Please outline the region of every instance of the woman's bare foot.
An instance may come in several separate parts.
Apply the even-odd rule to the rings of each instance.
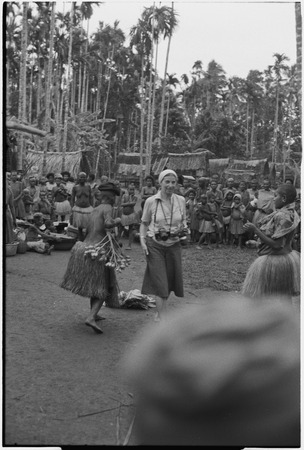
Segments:
[[[96,333],[100,334],[104,333],[103,332],[97,325],[95,321],[96,320],[91,319],[87,319],[85,322],[85,325],[90,326]]]

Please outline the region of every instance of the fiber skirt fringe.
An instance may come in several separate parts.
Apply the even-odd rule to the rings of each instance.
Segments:
[[[89,221],[90,215],[94,208],[91,206],[85,208],[81,208],[77,206],[74,206],[72,210],[73,212],[73,226],[77,228],[87,228]]]
[[[214,226],[213,225],[212,221],[208,221],[204,219],[201,222],[199,230],[200,233],[208,233],[206,234],[214,233],[218,230],[222,229],[223,227],[219,220],[215,219],[216,227]]]
[[[300,294],[300,253],[294,250],[286,255],[264,255],[257,258],[250,267],[247,273],[243,284],[242,293],[246,296],[253,298],[257,298],[269,295],[295,296]]]
[[[71,213],[71,206],[68,200],[66,200],[62,202],[56,202],[54,203],[55,209],[55,213],[58,215],[66,215]]]
[[[86,243],[78,241],[73,247],[71,251],[71,256],[63,280],[60,285],[63,288],[81,296],[86,297],[92,297],[103,298],[108,307],[116,308],[120,307],[118,296],[119,290],[117,281],[114,269],[106,267],[104,262],[97,259],[93,260],[89,257],[85,257],[84,253],[86,248]]]
[[[129,215],[126,215],[122,214],[121,217],[121,225],[124,226],[128,226],[134,224],[138,224],[139,222],[139,217],[137,212],[135,212]]]

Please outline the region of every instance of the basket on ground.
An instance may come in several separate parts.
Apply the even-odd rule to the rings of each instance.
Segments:
[[[6,256],[12,256],[16,255],[17,251],[17,248],[19,243],[17,242],[18,243],[14,243],[6,244]]]
[[[17,249],[17,253],[22,254],[26,253],[27,249],[27,243],[24,241],[19,241],[18,244]]]

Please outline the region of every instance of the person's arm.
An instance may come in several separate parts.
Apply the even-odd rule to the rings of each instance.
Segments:
[[[253,223],[249,222],[245,224],[244,223],[243,227],[245,231],[250,230],[254,232],[261,240],[263,242],[269,246],[270,247],[276,249],[278,249],[282,247],[282,238],[277,239],[273,239],[267,236],[257,227]]]
[[[93,193],[92,189],[90,185],[88,185],[89,189],[89,202],[92,207],[93,205]]]
[[[15,209],[14,204],[12,191],[10,190],[9,200],[8,201],[12,216],[13,220],[13,224],[16,225],[16,220]]]
[[[143,251],[145,255],[147,255],[149,254],[148,249],[146,243],[146,236],[148,228],[148,224],[144,222],[142,222],[140,226],[140,243]]]
[[[76,190],[76,186],[73,186],[72,191],[70,203],[72,208],[73,208],[73,207],[75,203]]]
[[[103,211],[104,216],[104,220],[105,228],[108,229],[112,228],[120,224],[121,223],[121,219],[119,218],[113,219],[112,215],[113,211],[113,207],[110,205],[104,205],[104,213]]]

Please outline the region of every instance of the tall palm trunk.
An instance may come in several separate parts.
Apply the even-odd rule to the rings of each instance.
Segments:
[[[19,85],[19,94],[18,115],[20,122],[26,122],[26,71],[27,49],[27,20],[28,2],[24,2],[23,5],[22,26],[21,41],[21,51],[22,49],[21,58],[21,63]],[[24,139],[21,133],[20,142],[20,147],[19,154],[18,165],[17,169],[22,170],[23,166]]]
[[[150,165],[151,163],[152,153],[153,133],[154,120],[155,108],[155,95],[156,91],[157,75],[158,52],[158,39],[157,41],[156,50],[155,63],[154,70],[155,68],[155,73],[153,86],[152,101],[151,113],[150,130],[150,139],[149,143],[150,155]]]
[[[251,161],[253,159],[254,143],[254,127],[255,111],[253,106],[252,113],[252,117],[251,132],[251,136],[250,153],[250,157]]]
[[[153,9],[152,30],[152,34],[151,57],[150,74],[149,81],[149,97],[148,106],[147,129],[146,152],[146,168],[145,173],[146,177],[149,173],[150,175],[151,161],[150,137],[151,124],[151,120],[152,98],[152,74],[153,70],[154,48],[154,39],[155,17],[155,3],[153,3]]]
[[[247,98],[246,120],[246,155],[249,156],[249,101]]]
[[[51,20],[50,33],[50,42],[49,51],[48,68],[46,84],[46,92],[45,115],[45,130],[48,134],[50,132],[50,128],[51,94],[52,81],[53,65],[53,47],[54,43],[55,21],[55,2],[52,2]],[[45,176],[46,172],[47,155],[48,145],[48,141],[46,138],[44,141],[43,153],[43,157],[42,172]]]
[[[278,128],[278,124],[279,104],[279,83],[277,83],[276,92],[276,105],[275,112],[274,131],[274,138],[273,147],[272,158],[272,162],[276,164],[277,160],[277,140]]]
[[[33,93],[33,65],[31,64],[30,80],[30,84],[29,89],[30,87],[29,104],[29,113],[28,111],[29,122],[31,125],[32,121],[32,111]]]
[[[170,103],[170,92],[168,96],[167,109],[166,116],[165,131],[165,137],[167,136],[168,124],[169,115]]]
[[[103,119],[104,119],[102,123],[101,132],[103,134],[105,123],[106,116],[108,103],[110,89],[111,81],[111,77],[112,71],[110,67],[109,70],[109,79],[107,92],[106,99],[104,107],[104,112]],[[95,173],[95,177],[97,177],[98,173],[99,163],[101,150],[99,147],[96,162]],[[112,61],[114,57],[115,46],[113,46],[112,55]]]
[[[66,158],[67,138],[68,124],[69,108],[70,86],[70,73],[72,57],[72,50],[73,30],[74,8],[74,4],[72,1],[71,5],[70,18],[70,37],[69,44],[68,63],[67,72],[66,89],[65,108],[65,112],[64,131],[63,138],[62,161],[62,171],[66,170],[65,169]]]
[[[166,82],[166,77],[168,64],[170,48],[172,35],[170,34],[168,42],[166,57],[165,67],[162,91],[161,110],[159,126],[159,146],[161,146],[161,142],[163,125],[165,106],[165,102]],[[172,10],[173,8],[173,3],[172,5]]]
[[[143,164],[143,160],[144,138],[144,134],[145,110],[144,112],[145,104],[145,90],[144,69],[144,65],[143,56],[142,58],[141,79],[141,107],[140,128],[140,165],[141,169],[140,174],[140,189],[142,188],[143,184],[143,169],[142,171]]]
[[[296,66],[297,82],[298,86],[297,93],[299,106],[300,116],[302,119],[302,93],[301,95],[302,89],[302,27],[301,6],[301,2],[295,2],[295,7],[296,29],[296,56],[297,54]],[[300,124],[302,125],[302,120],[300,120]]]

